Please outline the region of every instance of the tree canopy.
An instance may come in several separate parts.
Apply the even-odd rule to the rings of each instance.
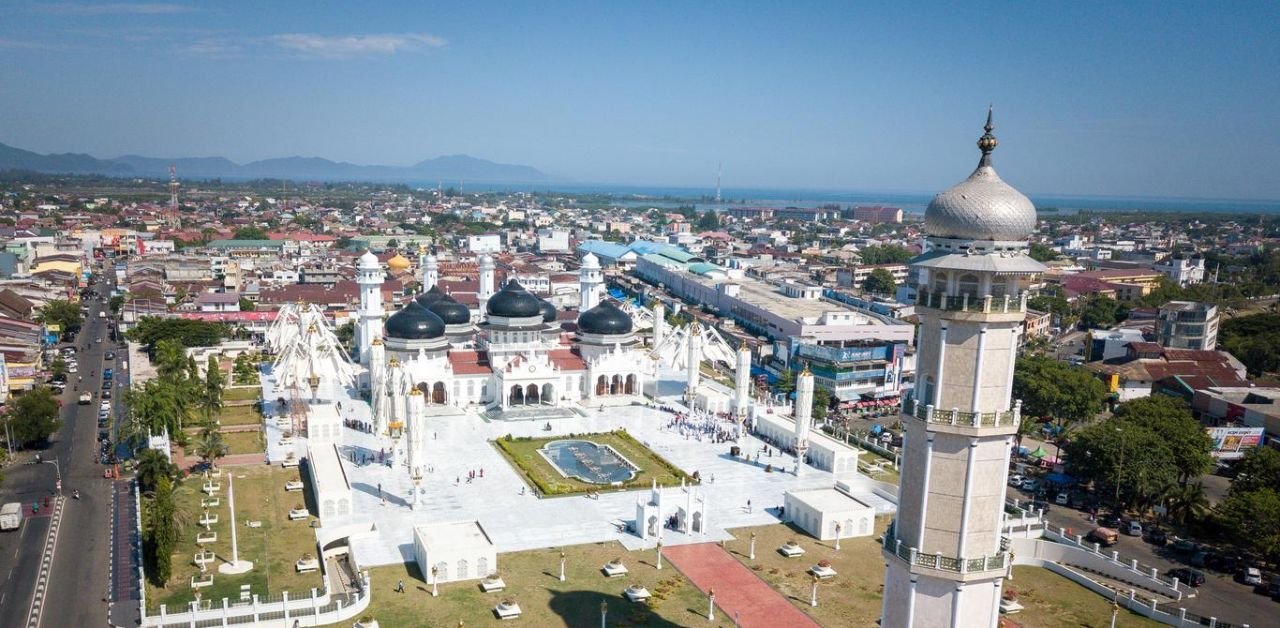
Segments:
[[[1062,256],[1051,247],[1042,243],[1037,242],[1030,245],[1029,256],[1034,259],[1041,262],[1047,262],[1055,260]]]
[[[69,333],[74,334],[80,330],[82,323],[82,317],[79,304],[65,299],[56,299],[48,302],[42,307],[36,317],[37,322],[47,325],[59,325],[62,333]]]
[[[906,248],[895,245],[873,245],[862,249],[858,253],[862,264],[869,265],[904,263],[912,259],[915,255]]]
[[[1219,329],[1219,345],[1237,357],[1246,367],[1251,375],[1258,376],[1270,372],[1280,371],[1280,315],[1267,312],[1223,320]]]
[[[863,290],[868,293],[875,294],[892,294],[896,287],[896,282],[891,272],[883,268],[876,268],[869,273],[863,284]]]
[[[1089,329],[1108,328],[1128,318],[1128,308],[1122,305],[1110,296],[1096,295],[1085,300],[1081,308],[1080,321],[1084,328]]]
[[[1051,357],[1034,355],[1021,357],[1016,361],[1013,385],[1013,397],[1022,400],[1024,414],[1053,418],[1063,422],[1080,422],[1090,418],[1100,411],[1107,392],[1102,382],[1086,369],[1068,364]]]
[[[268,235],[263,229],[256,227],[243,227],[235,230],[233,238],[239,240],[268,240]]]
[[[158,342],[165,339],[177,341],[182,347],[191,347],[210,346],[218,344],[229,333],[225,325],[196,320],[143,317],[125,334],[129,339],[144,345],[149,353],[154,356]]]
[[[56,396],[50,388],[40,386],[8,400],[6,417],[12,438],[16,444],[26,447],[35,446],[45,443],[50,436],[56,432],[61,423],[59,417],[59,408]]]

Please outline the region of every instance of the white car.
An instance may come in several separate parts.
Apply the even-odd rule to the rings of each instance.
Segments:
[[[1023,475],[1016,474],[1012,475],[1008,478],[1008,485],[1012,487],[1020,487],[1025,479]]]
[[[1257,568],[1253,567],[1247,567],[1242,574],[1242,580],[1243,584],[1253,586],[1260,586],[1263,582],[1261,571]]]
[[[107,411],[111,410],[111,403],[108,401],[102,401],[100,405],[100,410]]]
[[[1067,505],[1069,502],[1069,494],[1066,492],[1059,492],[1055,498],[1055,504],[1060,505]]]

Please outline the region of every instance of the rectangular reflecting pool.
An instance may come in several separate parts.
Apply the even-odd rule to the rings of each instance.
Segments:
[[[548,443],[538,451],[564,476],[577,478],[585,482],[597,484],[609,484],[626,482],[634,477],[638,469],[611,447],[584,440],[556,440]]]

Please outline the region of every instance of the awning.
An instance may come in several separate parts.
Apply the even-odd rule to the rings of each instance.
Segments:
[[[1044,446],[1039,446],[1036,450],[1027,455],[1028,457],[1035,458],[1042,458],[1046,457],[1049,453],[1042,447]]]
[[[1045,475],[1044,479],[1053,484],[1064,486],[1074,485],[1076,482],[1074,478],[1064,473],[1056,472]]]

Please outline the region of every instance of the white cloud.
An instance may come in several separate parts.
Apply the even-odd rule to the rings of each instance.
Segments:
[[[63,15],[91,16],[121,14],[128,15],[159,15],[185,13],[195,10],[191,7],[177,4],[165,3],[111,3],[99,4],[77,3],[58,3],[56,4],[41,4],[33,7],[36,12]]]
[[[345,36],[329,36],[307,33],[290,33],[272,36],[271,41],[281,48],[307,56],[322,58],[343,58],[364,56],[394,54],[399,52],[419,50],[425,48],[439,48],[446,45],[446,39],[425,33],[351,35]]]

